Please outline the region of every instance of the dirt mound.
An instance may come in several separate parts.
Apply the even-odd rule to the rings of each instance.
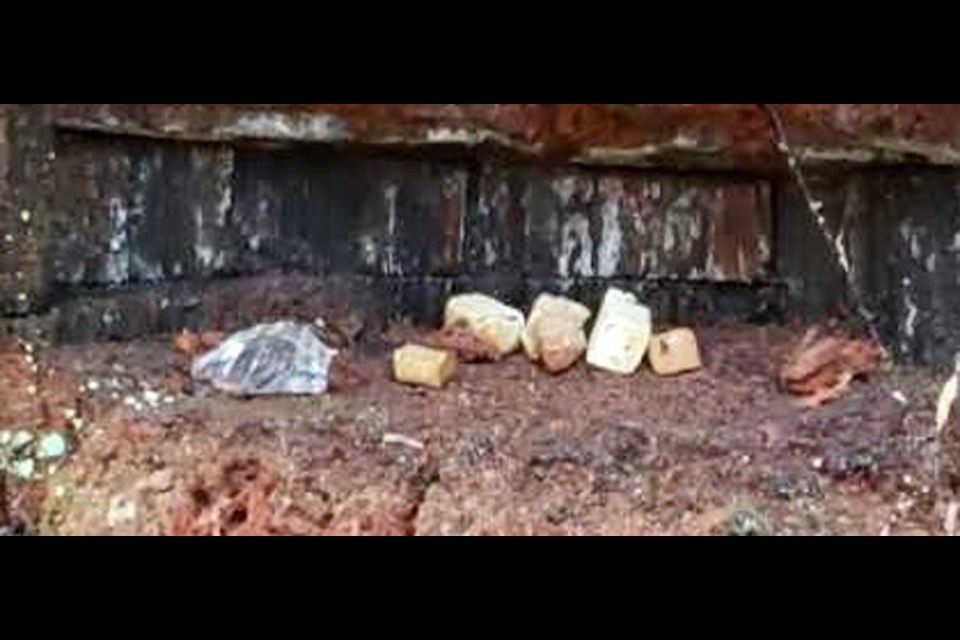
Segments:
[[[20,510],[32,499],[41,532],[68,535],[174,535],[197,536],[322,535],[709,535],[939,534],[945,505],[958,484],[956,437],[940,452],[930,446],[934,407],[942,376],[923,371],[891,371],[852,386],[833,405],[807,410],[778,388],[778,372],[802,334],[779,329],[731,328],[703,332],[704,371],[664,380],[645,372],[625,379],[580,366],[562,377],[549,376],[519,355],[497,364],[465,365],[458,379],[442,392],[392,384],[389,369],[378,357],[358,357],[347,363],[359,382],[346,391],[319,398],[235,400],[200,387],[169,391],[164,383],[183,362],[168,341],[55,349],[46,355],[52,369],[75,378],[74,399],[64,395],[49,406],[57,413],[60,402],[82,407],[85,421],[73,459],[39,482],[7,486]]]

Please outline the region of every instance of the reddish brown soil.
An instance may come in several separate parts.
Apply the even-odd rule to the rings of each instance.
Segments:
[[[955,435],[939,455],[927,439],[933,428],[934,406],[942,379],[926,371],[890,370],[852,388],[836,404],[809,411],[778,391],[774,376],[800,333],[783,329],[729,328],[703,332],[707,370],[678,379],[660,380],[646,372],[627,379],[580,368],[560,377],[545,375],[519,356],[498,364],[463,365],[456,381],[443,392],[395,386],[389,379],[387,345],[375,346],[350,358],[351,383],[328,398],[233,400],[199,388],[155,408],[142,399],[144,388],[166,394],[184,383],[173,374],[186,363],[168,342],[57,348],[42,357],[63,382],[54,402],[71,402],[63,390],[96,381],[100,390],[80,394],[86,425],[77,435],[80,449],[40,488],[8,483],[10,510],[40,531],[65,535],[699,535],[722,534],[829,535],[940,535],[946,506],[957,483]],[[909,399],[906,406],[894,398],[895,391]]]

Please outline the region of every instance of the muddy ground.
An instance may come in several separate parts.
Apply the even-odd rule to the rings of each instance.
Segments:
[[[942,535],[945,510],[958,486],[956,423],[944,448],[930,442],[942,372],[890,368],[867,383],[858,383],[837,403],[815,411],[801,408],[778,390],[773,376],[802,332],[783,328],[725,327],[701,332],[707,369],[679,379],[658,379],[648,372],[624,379],[580,367],[563,377],[548,377],[519,356],[498,365],[463,365],[456,381],[445,391],[418,390],[392,384],[388,367],[390,346],[405,337],[401,331],[350,353],[348,381],[327,398],[235,400],[189,384],[183,374],[188,361],[164,341],[54,348],[40,354],[37,375],[22,351],[6,353],[0,370],[0,427],[42,425],[41,433],[60,428],[73,434],[70,459],[38,463],[32,482],[7,477],[0,525],[8,532],[83,535]]]

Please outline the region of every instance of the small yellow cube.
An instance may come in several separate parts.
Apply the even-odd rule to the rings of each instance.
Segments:
[[[652,339],[648,355],[651,367],[658,376],[673,376],[699,370],[703,367],[700,351],[696,335],[691,329],[679,329],[657,335]]]
[[[394,375],[397,383],[419,386],[423,386],[441,389],[445,387],[455,374],[457,363],[456,356],[450,352],[414,345],[408,345],[394,352]]]

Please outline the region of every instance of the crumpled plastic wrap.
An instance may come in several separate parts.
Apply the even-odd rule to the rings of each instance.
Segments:
[[[304,395],[323,395],[329,391],[331,365],[337,353],[322,342],[312,326],[290,322],[281,322],[276,324],[260,325],[230,336],[216,349],[198,358],[193,364],[192,375],[196,381],[208,383],[220,391],[235,396]]]

